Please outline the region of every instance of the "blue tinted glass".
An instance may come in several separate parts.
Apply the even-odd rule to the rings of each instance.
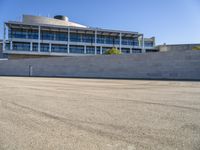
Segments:
[[[95,54],[95,47],[87,47],[86,49],[86,53],[89,54]]]
[[[40,46],[40,52],[49,52],[49,44],[47,44],[41,43]]]
[[[68,47],[67,49],[67,45],[55,45],[53,44],[51,48],[52,53],[53,52],[62,53],[67,53]]]
[[[13,42],[13,50],[20,51],[30,51],[30,43],[23,43]]]
[[[83,54],[84,52],[84,47],[82,46],[75,46],[71,45],[70,48],[70,53],[74,53]]]

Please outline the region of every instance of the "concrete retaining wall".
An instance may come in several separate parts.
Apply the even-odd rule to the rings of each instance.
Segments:
[[[131,78],[138,79],[136,78],[153,79],[181,79],[196,80],[200,80],[200,51],[186,51],[182,53],[178,52],[162,52],[158,53],[138,54],[129,55],[113,56],[96,56],[74,57],[58,57],[46,58],[28,59],[0,61],[0,75],[19,76],[29,76],[31,69],[33,76],[43,76],[52,77],[50,76],[59,77],[83,77],[106,78]]]
[[[191,50],[196,46],[200,46],[200,44],[178,44],[176,45],[162,45],[158,46],[159,51],[163,52],[166,51],[177,51],[181,52],[189,50]]]

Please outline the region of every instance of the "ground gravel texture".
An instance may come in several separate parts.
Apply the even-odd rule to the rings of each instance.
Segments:
[[[167,81],[129,80],[84,79],[52,78],[0,77],[0,150],[200,150],[200,82]]]

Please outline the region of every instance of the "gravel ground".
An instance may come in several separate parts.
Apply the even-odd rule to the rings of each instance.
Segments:
[[[46,78],[27,78],[5,77],[0,77],[0,150],[151,150],[200,150],[200,82],[161,81],[117,80],[89,79]]]

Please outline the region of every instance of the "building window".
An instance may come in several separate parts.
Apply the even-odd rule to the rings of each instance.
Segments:
[[[6,43],[5,48],[7,50],[11,50],[10,47],[10,43]],[[3,48],[3,45],[2,46]]]
[[[67,45],[58,45],[52,44],[51,50],[52,52],[63,53],[67,53],[68,47],[67,49]]]
[[[133,48],[132,53],[141,53],[143,51],[140,49],[134,49]]]
[[[122,48],[121,51],[123,54],[129,54],[130,53],[130,49]]]
[[[28,30],[28,39],[38,39],[38,31],[36,30]]]
[[[153,47],[153,41],[146,41],[144,42],[145,46],[146,47]]]
[[[100,47],[97,47],[96,50],[97,50],[97,54],[100,54]]]
[[[112,36],[98,35],[97,38],[97,43],[103,44],[118,45],[119,45],[119,37]]]
[[[133,42],[133,46],[139,46],[139,41],[138,40],[134,40]]]
[[[13,42],[13,50],[20,51],[30,51],[30,43],[25,43]]]
[[[17,29],[11,28],[7,31],[9,32],[8,36],[9,38],[13,38],[28,39],[38,39],[38,30],[34,30],[28,29],[30,30],[26,29]]]
[[[49,31],[41,31],[41,40],[54,40],[54,33]]]
[[[147,53],[150,52],[158,52],[158,49],[147,49],[146,51]]]
[[[49,52],[49,44],[41,43],[40,46],[40,52]]]
[[[82,38],[81,34],[71,33],[70,36],[70,41],[73,42],[82,42]]]
[[[89,54],[95,54],[95,47],[86,47],[86,53]]]
[[[38,51],[38,43],[33,43],[32,47],[33,45],[32,50],[33,51],[35,52]]]
[[[92,43],[90,44],[95,43],[95,39],[94,34],[83,34],[82,37],[82,41],[86,43]]]
[[[17,38],[26,39],[28,36],[27,37],[28,33],[27,35],[27,30],[23,29],[17,29],[11,28],[7,31],[9,32],[8,37],[11,38]]]
[[[84,46],[79,46],[71,45],[70,48],[70,53],[84,54]]]
[[[95,41],[94,34],[83,34],[75,33],[71,33],[70,36],[70,41],[73,42],[80,42],[91,43],[95,43]]]
[[[68,33],[56,32],[55,35],[55,40],[58,41],[68,41]]]

